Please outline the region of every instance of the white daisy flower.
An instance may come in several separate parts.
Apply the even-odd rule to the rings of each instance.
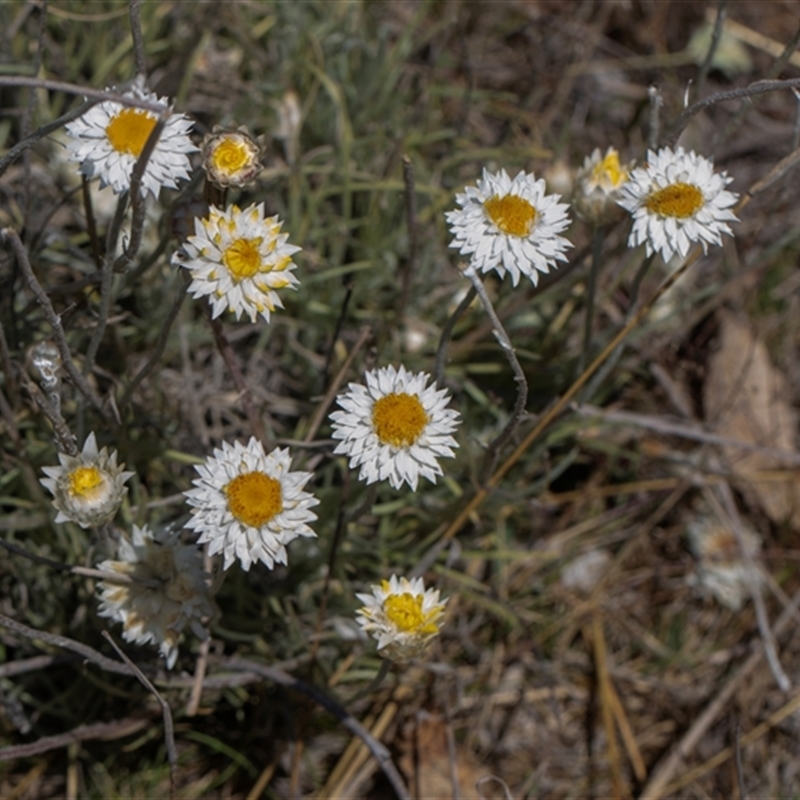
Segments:
[[[610,147],[604,156],[599,148],[594,150],[591,156],[587,156],[576,177],[576,188],[573,199],[573,205],[578,216],[590,222],[597,224],[609,221],[622,214],[617,202],[620,196],[621,187],[629,178],[629,165],[621,165],[618,151]]]
[[[486,273],[495,269],[502,278],[509,271],[514,287],[518,284],[521,275],[525,275],[537,286],[539,272],[546,273],[557,266],[556,261],[565,261],[564,251],[572,245],[567,239],[558,235],[570,225],[567,215],[568,204],[558,202],[560,195],[545,195],[545,181],[521,171],[512,181],[504,169],[494,175],[485,169],[476,187],[467,187],[464,193],[456,195],[456,201],[462,208],[445,214],[454,238],[449,246],[458,248],[461,254],[470,255],[470,268]]]
[[[361,467],[359,477],[368,484],[388,479],[393,488],[399,489],[405,480],[415,492],[420,474],[435,484],[437,476],[443,474],[436,457],[454,457],[453,449],[459,445],[449,434],[457,428],[459,413],[446,407],[450,398],[446,389],[437,390],[435,384],[427,386],[430,376],[423,372],[414,374],[402,367],[389,366],[365,373],[366,386],[350,383],[347,390],[336,399],[343,410],[334,412],[329,416],[333,423],[333,438],[342,440],[335,448],[334,453],[348,455],[350,468]]]
[[[371,586],[372,594],[356,594],[357,598],[365,605],[357,612],[356,620],[364,631],[371,633],[376,640],[379,654],[393,661],[401,663],[420,656],[433,638],[439,634],[441,621],[447,600],[439,601],[439,590],[425,589],[422,577],[410,580],[404,577],[398,578],[393,575],[390,580]]]
[[[633,215],[633,226],[628,242],[629,247],[645,244],[647,256],[659,251],[666,262],[676,255],[685,258],[692,243],[701,243],[705,253],[709,244],[721,245],[721,233],[733,235],[727,223],[738,219],[729,208],[736,203],[737,195],[724,189],[732,180],[726,173],[714,174],[712,161],[679,147],[674,152],[669,148],[648,152],[646,166],[633,170],[628,181],[623,185],[618,203]]]
[[[77,456],[70,456],[63,453],[59,454],[60,467],[44,467],[43,472],[49,477],[39,480],[54,496],[53,504],[58,511],[55,522],[73,521],[85,528],[101,525],[112,520],[128,490],[124,484],[135,472],[124,471],[124,464],[117,465],[117,452],[104,447],[98,452],[95,434],[91,432],[85,442],[82,452]]]
[[[106,101],[94,106],[82,116],[65,126],[66,131],[74,140],[67,145],[70,160],[80,162],[80,171],[89,178],[99,177],[102,187],[109,185],[117,195],[130,189],[131,174],[151,132],[158,122],[158,115],[151,111],[121,104],[115,101]],[[166,123],[145,168],[142,183],[142,191],[157,196],[161,187],[177,188],[177,180],[188,180],[191,166],[187,154],[198,150],[187,134],[194,123],[183,114],[172,114]],[[145,90],[143,81],[138,81],[123,96],[166,105],[167,101]]]
[[[243,129],[231,131],[216,129],[205,137],[202,144],[203,166],[210,181],[221,187],[235,186],[240,187],[246,185],[254,179],[261,169],[260,156],[260,148],[256,141]]]
[[[169,670],[174,666],[178,653],[178,639],[187,624],[199,639],[206,639],[208,635],[204,626],[215,610],[209,589],[211,576],[204,571],[201,551],[195,546],[181,545],[178,531],[153,533],[146,527],[134,526],[132,542],[122,538],[118,547],[118,560],[106,560],[98,565],[98,569],[137,579],[133,583],[119,584],[109,581],[99,581],[100,601],[99,615],[123,624],[123,638],[137,644],[153,643],[158,645]]]
[[[271,570],[275,563],[287,564],[286,545],[298,536],[311,537],[317,536],[307,523],[317,519],[316,513],[308,510],[319,502],[313,495],[302,490],[313,474],[308,472],[290,472],[291,460],[288,449],[276,449],[266,455],[261,442],[252,437],[247,445],[223,443],[205,463],[196,467],[200,477],[192,482],[196,488],[185,492],[188,504],[196,508],[186,527],[202,532],[197,543],[210,543],[209,554],[223,553],[225,571],[238,558],[244,570],[248,571],[252,563],[261,561]]]
[[[288,235],[280,233],[282,224],[276,216],[264,219],[264,203],[241,210],[234,204],[223,211],[212,207],[206,219],[195,219],[195,233],[173,257],[172,262],[191,270],[193,278],[189,290],[195,298],[207,296],[212,307],[212,318],[218,318],[226,308],[240,318],[243,312],[254,322],[259,314],[268,322],[276,307],[284,307],[276,291],[300,283],[292,273],[296,266],[290,257],[301,248],[287,243]]]

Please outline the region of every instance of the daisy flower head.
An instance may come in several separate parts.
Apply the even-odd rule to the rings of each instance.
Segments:
[[[196,488],[184,492],[189,505],[194,507],[193,516],[185,527],[201,532],[198,543],[209,543],[209,555],[223,553],[225,571],[238,558],[244,571],[248,571],[252,563],[261,561],[271,570],[275,563],[287,564],[286,545],[299,536],[316,537],[315,532],[306,524],[318,518],[310,509],[320,501],[302,489],[312,476],[310,472],[290,472],[291,460],[288,449],[276,449],[266,454],[260,441],[252,437],[247,445],[223,443],[204,464],[196,467],[200,477],[192,482]]]
[[[348,455],[350,468],[360,467],[359,478],[369,484],[388,479],[393,488],[399,489],[405,481],[416,492],[420,474],[435,484],[437,476],[443,474],[436,457],[454,457],[453,449],[459,445],[450,434],[457,428],[459,413],[446,407],[450,398],[447,389],[437,390],[435,384],[427,386],[430,376],[423,372],[415,374],[408,371],[402,365],[396,370],[392,365],[365,373],[366,385],[350,383],[347,391],[338,396],[337,403],[341,408],[330,415],[333,425],[332,438],[340,440],[333,453]]]
[[[587,156],[576,177],[576,188],[573,200],[573,204],[577,215],[586,221],[596,224],[610,221],[622,213],[617,203],[621,188],[629,176],[629,165],[621,164],[618,151],[610,147],[604,156],[599,148],[595,149],[591,156]]]
[[[202,164],[210,181],[220,187],[241,187],[251,182],[261,170],[260,153],[261,149],[257,143],[244,128],[230,131],[218,128],[204,138],[201,149],[203,158]]]
[[[67,146],[70,160],[80,162],[80,171],[88,178],[100,177],[101,187],[110,186],[117,195],[129,190],[132,171],[147,141],[159,118],[158,114],[152,111],[122,104],[116,101],[105,101],[94,106],[82,116],[66,125],[65,130],[72,140]],[[142,181],[142,191],[157,197],[161,187],[177,188],[177,181],[188,179],[191,165],[187,154],[198,150],[188,135],[193,123],[184,114],[171,114],[164,127],[146,166]],[[167,106],[167,101],[146,90],[140,78],[123,96]]]
[[[356,597],[365,605],[357,612],[356,619],[363,631],[370,633],[377,641],[379,654],[395,662],[403,663],[420,656],[434,637],[438,635],[447,599],[440,601],[438,590],[425,590],[422,578],[408,579],[404,577],[398,578],[393,575],[390,580],[371,586],[371,594],[357,594]]]
[[[738,220],[730,209],[736,202],[738,195],[724,189],[733,180],[724,173],[715,173],[712,161],[680,147],[673,151],[667,146],[656,152],[648,151],[646,166],[632,170],[629,180],[622,187],[618,203],[633,215],[633,226],[628,242],[629,248],[644,244],[648,256],[659,251],[666,262],[676,255],[685,258],[692,243],[700,243],[706,253],[708,244],[721,244],[721,233],[732,235],[728,222]]]
[[[104,447],[98,451],[95,434],[91,432],[85,442],[82,452],[76,456],[59,453],[60,466],[42,468],[47,477],[39,480],[54,496],[53,504],[58,511],[55,522],[74,521],[83,528],[99,526],[112,520],[128,490],[124,484],[135,472],[124,471],[124,464],[117,465],[117,452]]]
[[[512,180],[504,170],[494,174],[485,169],[476,187],[466,187],[465,192],[456,195],[456,201],[461,208],[445,213],[453,238],[450,246],[458,249],[461,254],[470,256],[469,268],[486,273],[495,269],[502,278],[507,272],[511,274],[513,285],[517,285],[521,275],[527,276],[535,286],[538,282],[539,273],[546,273],[557,266],[556,261],[565,261],[564,251],[573,245],[559,234],[568,227],[567,204],[559,203],[560,195],[545,195],[545,181],[522,171]]]
[[[178,641],[182,631],[188,626],[202,641],[208,637],[204,623],[215,614],[210,592],[210,576],[204,571],[201,551],[195,545],[181,545],[178,531],[151,532],[147,526],[140,528],[134,525],[132,541],[121,539],[118,550],[118,560],[105,560],[97,566],[101,570],[134,579],[131,583],[119,583],[109,580],[99,581],[100,602],[99,615],[121,623],[125,640],[138,644],[157,644],[169,670],[174,666],[178,653]]]
[[[212,317],[217,318],[227,309],[235,314],[238,320],[244,312],[254,323],[258,314],[269,323],[271,311],[284,307],[276,291],[300,283],[292,273],[296,266],[290,258],[301,248],[287,243],[288,235],[280,232],[282,224],[276,216],[265,219],[263,203],[242,210],[234,204],[223,210],[212,207],[205,219],[195,219],[195,235],[189,237],[182,250],[173,255],[172,262],[190,270],[193,278],[189,290],[195,298],[207,296],[212,307]]]

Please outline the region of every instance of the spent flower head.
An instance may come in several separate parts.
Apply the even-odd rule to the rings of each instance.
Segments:
[[[65,130],[73,140],[67,145],[70,160],[80,162],[80,171],[89,178],[100,177],[101,186],[110,186],[117,195],[129,190],[134,167],[159,119],[155,112],[109,100],[95,105],[82,116],[66,125]],[[198,150],[188,135],[193,123],[184,114],[171,114],[168,119],[147,162],[142,181],[142,191],[157,197],[161,187],[177,188],[177,181],[188,179],[191,165],[187,154]],[[166,105],[166,101],[145,89],[143,79],[138,79],[123,96]]]
[[[565,261],[564,251],[573,245],[559,234],[569,226],[568,205],[559,202],[559,195],[545,195],[545,181],[522,171],[512,180],[504,170],[494,174],[484,169],[482,179],[455,197],[460,208],[445,214],[453,237],[450,246],[458,249],[461,254],[470,256],[469,268],[485,273],[495,270],[501,277],[510,272],[514,287],[518,284],[521,275],[528,277],[535,286],[541,273],[547,273],[556,267],[558,261]]]
[[[408,579],[404,577],[398,578],[393,575],[390,580],[371,586],[371,594],[357,594],[356,596],[364,605],[357,613],[356,620],[364,631],[370,633],[377,641],[379,654],[395,662],[402,663],[420,656],[433,638],[439,634],[447,599],[440,601],[438,590],[426,589],[422,578]]]
[[[288,235],[280,232],[282,224],[276,215],[265,219],[263,203],[242,210],[234,204],[223,211],[212,207],[205,219],[195,219],[195,235],[189,237],[182,250],[174,254],[172,262],[190,270],[193,277],[189,290],[195,298],[207,296],[212,307],[212,317],[217,318],[227,309],[235,314],[238,320],[244,312],[254,323],[258,314],[268,323],[275,307],[284,307],[276,291],[288,287],[293,287],[299,283],[292,271],[297,267],[290,258],[301,248],[287,243]]]
[[[83,528],[99,526],[113,519],[128,490],[124,484],[135,472],[124,471],[124,464],[117,465],[117,452],[104,447],[98,451],[95,434],[91,432],[85,442],[82,452],[76,456],[59,453],[60,466],[42,468],[47,477],[39,480],[54,496],[53,504],[58,511],[55,522],[74,521]]]
[[[220,187],[240,187],[252,182],[261,170],[261,148],[244,127],[235,130],[215,129],[204,137],[201,148],[203,160],[202,164],[210,181]]]
[[[692,243],[700,243],[706,253],[708,244],[721,244],[721,233],[732,235],[728,222],[738,220],[730,209],[736,202],[737,195],[724,189],[733,180],[724,173],[715,173],[712,161],[680,147],[673,151],[667,147],[655,152],[649,150],[646,165],[631,172],[629,180],[622,187],[619,204],[633,215],[633,226],[628,242],[629,248],[644,244],[648,256],[659,251],[666,262],[676,255],[685,258]]]
[[[252,436],[248,445],[223,443],[204,464],[196,467],[200,477],[192,482],[196,488],[184,492],[194,514],[185,527],[201,532],[198,543],[209,543],[209,554],[223,553],[225,571],[238,559],[246,572],[254,562],[260,561],[272,570],[275,563],[287,564],[286,545],[299,536],[313,537],[317,534],[306,524],[318,518],[310,509],[320,501],[302,489],[312,476],[309,472],[290,472],[291,460],[288,449],[275,449],[267,455],[261,443]]]
[[[622,213],[617,203],[623,185],[628,179],[631,166],[621,164],[618,151],[609,147],[604,156],[599,148],[594,150],[591,156],[587,156],[576,177],[576,186],[573,198],[573,206],[577,215],[590,223],[599,224],[611,221]]]
[[[366,385],[350,383],[347,390],[336,399],[341,409],[329,415],[333,423],[333,438],[340,440],[333,453],[348,455],[350,468],[360,467],[359,478],[370,484],[379,480],[387,480],[398,490],[405,481],[416,492],[420,474],[435,484],[437,476],[443,474],[436,458],[454,456],[453,448],[459,446],[450,434],[457,428],[459,413],[447,407],[450,397],[446,389],[437,390],[435,384],[427,386],[430,376],[423,372],[415,374],[408,371],[402,365],[396,370],[392,365],[365,373]]]
[[[705,516],[699,516],[691,520],[687,527],[689,541],[693,552],[697,559],[696,581],[703,591],[714,596],[716,600],[732,610],[739,610],[750,594],[750,587],[747,564],[743,560],[737,537],[728,525],[723,525],[713,518]],[[746,552],[746,558],[753,559],[757,557],[761,543],[759,536],[745,527],[742,531]]]
[[[169,670],[173,667],[178,654],[178,643],[181,633],[187,626],[201,639],[207,639],[206,621],[214,615],[215,609],[209,588],[211,577],[203,569],[202,553],[196,545],[181,545],[178,531],[151,532],[147,526],[140,528],[134,525],[132,540],[122,539],[118,545],[118,560],[106,560],[98,565],[98,569],[134,579],[131,583],[116,583],[110,580],[101,580],[98,585],[101,601],[99,615],[109,617],[123,625],[123,638],[137,644],[157,644]]]

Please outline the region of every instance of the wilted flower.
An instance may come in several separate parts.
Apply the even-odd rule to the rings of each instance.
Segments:
[[[316,514],[309,509],[320,502],[303,488],[313,474],[308,472],[290,472],[291,460],[288,449],[276,449],[266,455],[261,442],[252,437],[247,445],[223,443],[204,464],[196,467],[200,477],[192,482],[196,488],[184,492],[190,505],[194,507],[193,516],[185,527],[202,532],[198,543],[209,543],[209,554],[224,553],[223,569],[228,569],[237,557],[245,571],[249,570],[252,563],[260,561],[272,570],[275,562],[287,564],[286,545],[299,536],[312,537],[317,536],[307,523],[317,519]]]
[[[173,667],[178,654],[178,640],[186,625],[202,640],[208,637],[204,624],[215,613],[209,587],[210,576],[203,569],[201,552],[197,546],[180,544],[178,531],[153,533],[146,527],[134,526],[132,542],[122,538],[119,544],[118,560],[107,560],[97,565],[99,569],[135,579],[132,583],[116,583],[104,580],[98,584],[101,602],[99,614],[123,624],[123,638],[137,644],[153,643],[158,645],[169,669]]]
[[[430,376],[423,372],[414,374],[402,367],[389,366],[365,373],[366,386],[350,383],[347,390],[336,399],[343,410],[334,412],[329,416],[333,422],[333,438],[341,440],[333,452],[349,456],[350,468],[361,467],[359,477],[368,484],[387,479],[394,488],[399,489],[405,481],[416,491],[420,474],[435,484],[437,476],[443,474],[436,457],[453,457],[457,442],[450,434],[457,426],[459,413],[446,407],[450,398],[446,389],[437,390],[435,384],[427,386]]]
[[[439,634],[446,600],[439,601],[439,591],[431,589],[425,590],[422,578],[408,579],[404,577],[398,578],[393,575],[390,580],[371,586],[371,594],[356,594],[357,598],[365,604],[357,613],[356,619],[364,631],[370,633],[377,640],[379,654],[395,662],[403,663],[422,654],[431,640]]]
[[[722,604],[733,610],[738,610],[750,595],[750,587],[747,564],[743,561],[741,552],[736,535],[730,528],[706,517],[700,517],[692,520],[688,526],[688,534],[691,547],[698,560],[697,569],[697,581],[704,590],[711,594]],[[756,558],[760,549],[760,538],[753,532],[745,528],[742,532],[746,548],[748,558]]]
[[[561,574],[562,585],[569,590],[584,594],[590,594],[608,569],[611,559],[611,555],[607,550],[599,549],[592,549],[578,556],[565,567]]]
[[[70,456],[63,453],[59,454],[60,467],[43,467],[43,472],[49,477],[39,480],[54,496],[53,504],[58,511],[55,522],[73,521],[84,528],[102,525],[113,518],[128,490],[123,484],[135,473],[124,470],[124,464],[117,466],[117,452],[104,447],[98,452],[95,435],[93,431],[86,439],[82,452],[77,456]]]

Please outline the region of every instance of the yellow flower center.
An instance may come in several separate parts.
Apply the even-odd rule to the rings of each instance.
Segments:
[[[130,154],[138,158],[151,132],[157,123],[157,119],[147,112],[131,108],[123,108],[110,122],[105,129],[108,140],[112,146],[117,152]]]
[[[376,401],[372,410],[372,420],[374,431],[382,443],[398,447],[406,447],[414,444],[421,434],[428,422],[428,417],[420,401],[417,396],[404,393],[391,393]]]
[[[520,197],[512,195],[507,195],[503,197],[494,196],[484,202],[484,208],[487,214],[494,224],[505,234],[521,237],[525,237],[529,235],[537,216],[537,211],[528,201]]]
[[[214,150],[211,159],[213,166],[221,173],[229,175],[233,174],[241,170],[251,162],[251,154],[250,150],[245,143],[235,141],[229,138],[222,140]]]
[[[652,193],[645,199],[644,204],[648,211],[667,217],[686,218],[693,216],[703,205],[704,199],[701,191],[694,185],[681,182],[677,182]]]
[[[241,238],[234,241],[223,253],[222,260],[232,276],[237,280],[252,277],[262,268],[262,261],[260,248],[263,238],[258,237],[253,239],[247,239]]]
[[[622,168],[619,159],[619,153],[615,150],[611,150],[602,161],[595,165],[592,171],[592,179],[595,183],[602,184],[610,184],[611,188],[616,188],[628,179],[628,172]]]
[[[437,633],[438,627],[434,622],[430,622],[431,617],[437,613],[437,608],[425,614],[422,609],[423,596],[409,593],[389,595],[384,602],[384,611],[387,617],[401,632],[425,635]]]
[[[103,474],[95,467],[81,466],[69,473],[69,491],[72,496],[86,500],[91,499],[92,495],[96,493],[95,490],[102,486],[104,482]]]
[[[226,485],[223,489],[230,511],[237,520],[251,527],[258,528],[268,522],[283,510],[281,485],[280,481],[261,472],[252,472],[237,476]]]

